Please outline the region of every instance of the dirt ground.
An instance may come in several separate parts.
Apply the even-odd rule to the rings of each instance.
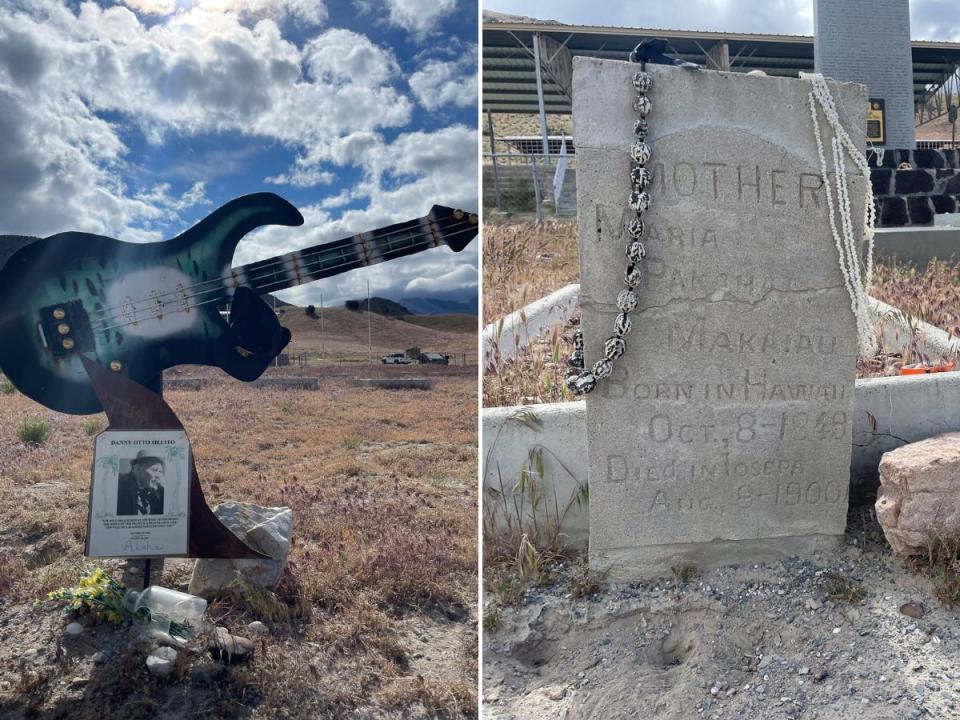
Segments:
[[[465,376],[450,368],[430,368],[430,391],[358,388],[340,372],[323,377],[318,391],[257,389],[232,381],[210,368],[180,368],[176,374],[216,379],[199,390],[168,390],[165,395],[188,431],[209,505],[230,499],[293,509],[294,528],[288,569],[275,593],[262,597],[240,595],[221,598],[208,608],[208,620],[254,640],[257,648],[250,664],[225,669],[211,662],[203,647],[181,652],[174,673],[164,680],[150,676],[145,665],[146,647],[129,628],[90,623],[76,638],[64,633],[70,618],[42,600],[50,590],[77,583],[83,551],[93,438],[106,425],[104,416],[76,417],[51,412],[6,387],[0,403],[0,718],[303,718],[468,718],[476,715],[477,641],[476,588],[476,412],[476,370]],[[192,562],[168,560],[153,582],[185,591]],[[41,419],[49,425],[48,437],[39,445],[24,444],[16,431],[25,419]],[[251,636],[246,624],[261,619],[270,629],[266,636]],[[123,561],[102,563],[117,580],[125,574]],[[138,577],[127,572],[132,587]]]
[[[571,567],[561,568],[549,586],[528,589],[517,607],[492,608],[489,594],[485,602],[483,693],[484,717],[499,720],[609,718],[676,720],[692,718],[821,720],[931,718],[946,719],[960,717],[960,614],[938,604],[928,579],[903,560],[893,557],[869,511],[855,510],[841,550],[809,561],[791,558],[778,563],[717,569],[685,579],[677,577],[633,584],[600,583],[597,592],[577,600]],[[906,602],[923,605],[923,617],[912,617],[900,611]]]

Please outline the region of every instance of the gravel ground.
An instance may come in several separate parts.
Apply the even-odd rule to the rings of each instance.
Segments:
[[[602,583],[600,592],[583,599],[573,598],[569,567],[560,569],[554,585],[527,590],[519,607],[501,609],[498,628],[485,632],[483,676],[484,718],[503,720],[534,718],[626,718],[678,720],[684,718],[885,719],[960,717],[960,615],[937,602],[930,582],[904,561],[893,556],[873,524],[848,533],[841,551],[807,560],[788,558],[779,563],[722,568],[682,581],[671,579],[630,584]],[[847,590],[859,591],[861,598],[841,598]]]

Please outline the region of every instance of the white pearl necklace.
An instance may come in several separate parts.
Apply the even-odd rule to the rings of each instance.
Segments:
[[[875,348],[867,290],[872,284],[875,217],[876,213],[867,159],[841,125],[834,101],[824,77],[816,73],[801,73],[801,78],[809,80],[812,87],[808,100],[821,167],[821,176],[826,195],[831,230],[838,252],[838,261],[851,302],[851,306],[857,322],[858,349],[861,356],[871,355]],[[865,178],[864,235],[868,241],[865,278],[861,269],[858,240],[855,236],[851,215],[849,189],[845,165],[844,150]],[[834,135],[831,140],[835,185],[832,191],[817,111],[818,104]],[[840,230],[837,226],[836,216],[840,217]],[[837,198],[836,210],[833,195],[835,190]]]

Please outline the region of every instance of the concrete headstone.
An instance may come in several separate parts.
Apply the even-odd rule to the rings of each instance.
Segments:
[[[845,529],[857,344],[856,322],[838,263],[807,98],[811,86],[803,80],[654,66],[649,115],[653,203],[646,215],[644,276],[625,355],[614,363],[614,373],[587,397],[591,564],[621,578],[643,576],[689,562],[705,565],[745,562],[832,546]],[[579,182],[578,214],[581,249],[581,303],[587,367],[597,360],[612,331],[626,260],[630,157],[634,122],[632,77],[636,64],[576,57],[574,64],[574,120]],[[843,123],[855,141],[863,145],[866,98],[863,86],[830,84]],[[862,232],[864,180],[848,165],[855,232]]]

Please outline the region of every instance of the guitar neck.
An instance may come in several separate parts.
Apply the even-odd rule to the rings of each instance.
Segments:
[[[249,264],[232,270],[233,284],[248,286],[259,294],[295,287],[315,280],[424,251],[445,244],[444,233],[458,232],[458,228],[444,230],[428,216],[404,222]]]

